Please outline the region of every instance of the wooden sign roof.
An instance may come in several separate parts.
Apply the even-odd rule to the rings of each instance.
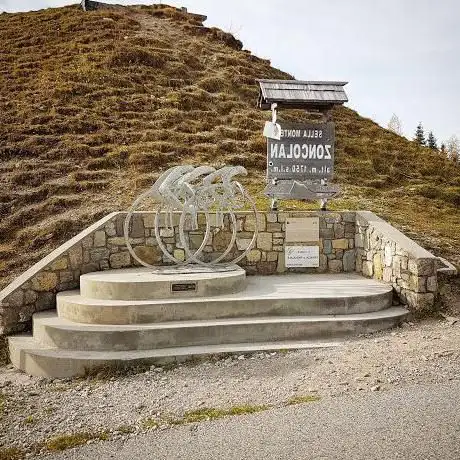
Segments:
[[[277,103],[278,107],[307,109],[310,108],[329,108],[335,105],[349,101],[343,88],[348,82],[320,81],[275,80],[257,80],[260,86],[258,102],[258,106],[263,109],[269,109],[272,103]]]

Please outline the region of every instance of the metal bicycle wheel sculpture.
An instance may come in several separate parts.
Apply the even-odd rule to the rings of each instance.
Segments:
[[[129,228],[133,214],[147,198],[154,199],[155,203],[155,218],[154,222],[155,236],[158,245],[168,261],[181,265],[194,264],[209,266],[218,264],[223,265],[235,264],[244,258],[254,245],[256,241],[258,232],[257,219],[257,209],[254,201],[239,182],[233,179],[236,175],[247,175],[246,169],[241,166],[228,166],[218,169],[208,166],[195,167],[189,165],[173,167],[164,172],[150,189],[138,197],[131,206],[124,222],[124,236],[127,247],[133,258],[143,266],[151,268],[155,267],[141,259],[134,250],[129,239]],[[254,214],[255,229],[250,243],[245,250],[231,261],[222,262],[231,252],[235,244],[238,229],[235,211],[243,209],[248,204]],[[210,261],[206,262],[200,258],[211,234],[210,213],[216,213],[216,225],[224,229],[225,217],[228,217],[231,233],[230,241],[225,249],[221,254]],[[165,228],[174,228],[174,215],[176,211],[180,212],[178,237],[185,253],[185,260],[179,260],[170,253],[161,238],[160,231],[160,216],[165,215]],[[194,230],[198,229],[198,216],[200,212],[204,214],[205,228],[203,240],[198,249],[192,251],[187,240],[185,230],[187,224]]]

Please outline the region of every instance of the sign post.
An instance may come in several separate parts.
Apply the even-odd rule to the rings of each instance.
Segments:
[[[264,193],[273,199],[271,209],[276,209],[276,199],[321,200],[321,209],[326,209],[327,200],[339,194],[339,187],[329,184],[334,172],[335,140],[334,124],[330,121],[333,107],[342,104],[348,100],[343,88],[346,82],[279,80],[259,80],[260,90],[258,102],[259,107],[263,109],[272,108],[272,123],[267,122],[264,133],[267,139],[267,186]],[[276,108],[304,109],[308,112],[322,115],[323,123],[276,123]]]

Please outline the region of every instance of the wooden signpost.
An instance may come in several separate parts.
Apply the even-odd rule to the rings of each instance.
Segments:
[[[272,108],[272,129],[266,124],[264,131],[267,138],[267,186],[264,193],[273,199],[271,209],[276,209],[276,199],[321,200],[321,209],[325,209],[327,200],[339,194],[339,187],[328,184],[333,177],[334,170],[335,136],[334,124],[331,122],[333,106],[342,104],[348,100],[343,88],[346,82],[321,82],[286,80],[259,80],[260,90],[258,102],[259,107],[263,109]],[[304,109],[308,112],[322,117],[322,123],[276,123],[277,108],[296,109]]]

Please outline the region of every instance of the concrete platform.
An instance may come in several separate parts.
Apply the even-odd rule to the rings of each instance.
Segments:
[[[76,322],[94,324],[130,324],[190,320],[262,316],[279,316],[334,315],[375,312],[392,306],[392,286],[354,274],[341,274],[314,275],[294,274],[279,276],[252,276],[247,278],[247,285],[244,292],[217,296],[138,301],[131,300],[127,301],[91,299],[81,296],[78,290],[57,294],[57,307],[59,316]]]
[[[57,311],[37,313],[33,317],[33,336],[9,337],[9,346],[12,363],[18,368],[32,375],[61,378],[82,375],[88,370],[107,365],[124,366],[143,363],[158,364],[182,361],[199,356],[223,353],[244,353],[265,350],[335,346],[340,339],[356,334],[369,333],[393,327],[400,323],[408,313],[404,308],[392,307],[392,289],[389,285],[354,274],[259,276],[246,278],[243,270],[210,274],[199,272],[185,278],[179,273],[158,275],[147,269],[136,269],[92,273],[81,277],[82,293],[75,291],[57,294]],[[170,283],[191,281],[197,285],[192,297],[176,298]],[[192,296],[191,291],[178,290],[179,295]]]
[[[340,346],[343,342],[336,340],[320,341],[282,342],[226,344],[209,346],[183,347],[152,350],[121,351],[117,352],[111,351],[94,352],[69,350],[62,350],[45,346],[39,343],[30,335],[9,337],[10,355],[13,365],[31,375],[44,377],[65,378],[84,375],[89,371],[104,367],[126,367],[145,364],[166,365],[202,359],[207,356],[233,354],[250,353],[261,351],[289,350],[294,349],[313,349]]]
[[[375,332],[397,325],[407,313],[405,309],[396,307],[364,314],[279,317],[242,318],[171,322],[131,325],[83,325],[58,317],[54,311],[34,314],[33,336],[41,344],[62,349],[93,351],[119,351],[156,349],[172,347],[180,347],[243,343],[309,340]]]
[[[120,300],[139,300],[192,297],[201,296],[212,296],[239,292],[245,289],[245,282],[246,274],[244,270],[235,265],[232,270],[223,271],[210,269],[206,271],[200,270],[196,272],[188,273],[176,271],[172,273],[167,266],[162,274],[160,270],[154,270],[146,268],[132,268],[97,272],[85,274],[80,277],[80,288],[82,296],[89,299]]]

